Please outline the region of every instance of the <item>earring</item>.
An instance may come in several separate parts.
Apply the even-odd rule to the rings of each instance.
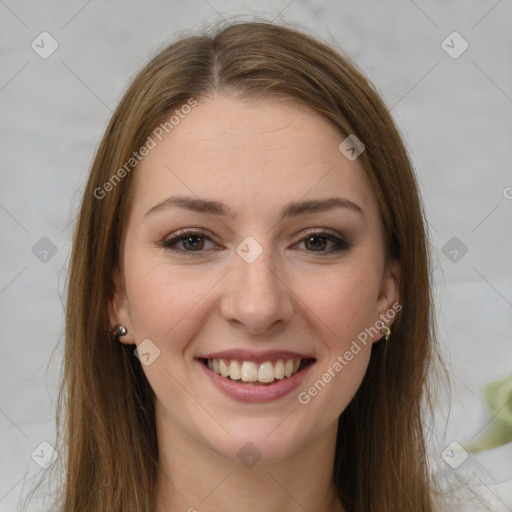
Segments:
[[[388,341],[391,335],[391,329],[385,325],[386,324],[382,321],[380,321],[380,326],[379,324],[380,330],[380,331],[383,335],[385,339],[385,341]]]
[[[127,334],[127,330],[123,325],[119,324],[112,327],[109,331],[112,336],[114,341],[119,341],[119,338],[126,335]]]

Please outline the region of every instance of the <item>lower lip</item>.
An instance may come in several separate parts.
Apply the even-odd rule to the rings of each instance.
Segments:
[[[256,403],[270,402],[280,399],[293,391],[299,386],[314,363],[310,363],[297,373],[291,377],[279,380],[272,384],[262,385],[247,383],[240,381],[235,381],[221,376],[212,371],[204,364],[200,361],[198,361],[201,366],[208,377],[219,390],[228,396],[241,402]]]

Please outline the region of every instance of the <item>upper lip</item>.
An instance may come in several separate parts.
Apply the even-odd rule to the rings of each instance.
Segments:
[[[261,363],[267,361],[275,361],[281,359],[285,360],[288,359],[314,359],[314,357],[308,354],[282,350],[273,350],[257,352],[248,350],[237,349],[233,350],[227,350],[211,353],[197,357],[197,359],[218,359],[244,361],[252,361],[256,363]]]

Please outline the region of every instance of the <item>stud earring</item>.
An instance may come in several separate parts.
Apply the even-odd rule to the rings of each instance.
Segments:
[[[383,335],[385,339],[385,341],[388,341],[391,335],[391,329],[385,325],[386,324],[382,321],[380,321],[380,326],[379,324],[380,330],[380,331]]]
[[[114,341],[119,341],[119,338],[126,335],[127,334],[127,330],[124,325],[119,324],[112,327],[109,331],[112,336]]]

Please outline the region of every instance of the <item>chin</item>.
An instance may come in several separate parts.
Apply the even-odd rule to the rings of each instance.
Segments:
[[[298,418],[293,418],[293,411],[285,420],[286,414],[272,415],[265,417],[238,417],[233,419],[225,424],[232,437],[222,430],[220,434],[219,429],[202,431],[203,441],[214,452],[224,458],[250,467],[254,464],[270,464],[283,461],[295,455],[307,441],[309,437],[314,438],[316,433],[309,430],[304,420],[297,423]]]

